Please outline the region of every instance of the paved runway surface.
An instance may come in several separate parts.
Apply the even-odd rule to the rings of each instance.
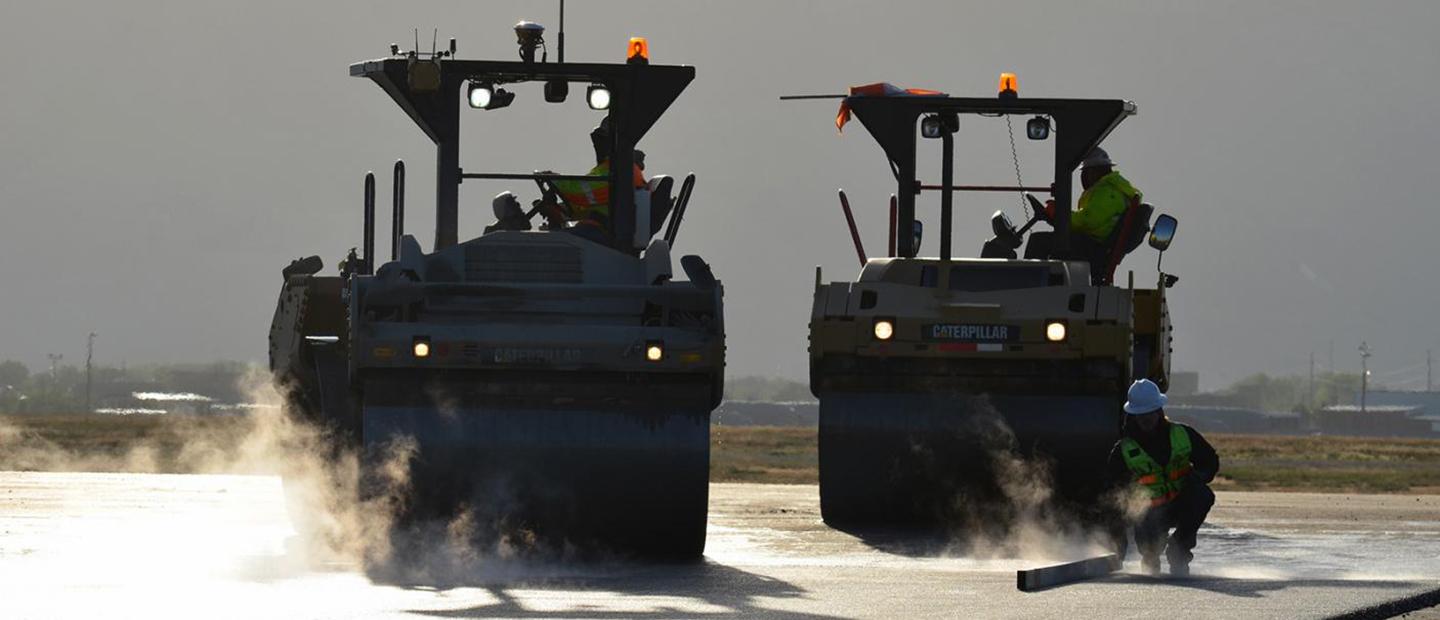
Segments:
[[[338,618],[419,617],[665,618],[734,615],[774,618],[863,617],[1158,617],[1239,618],[1322,618],[1440,588],[1440,496],[1416,497],[1223,493],[1202,536],[1193,579],[1159,581],[1129,573],[1029,594],[1016,591],[1013,571],[1037,561],[966,559],[907,540],[865,540],[827,528],[819,520],[815,487],[718,484],[712,487],[710,535],[705,563],[678,566],[572,565],[486,559],[425,574],[368,576],[352,561],[313,559],[291,527],[280,482],[274,477],[24,473],[0,473],[0,617],[234,617]]]

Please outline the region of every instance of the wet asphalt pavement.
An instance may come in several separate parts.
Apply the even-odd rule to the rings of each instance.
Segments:
[[[867,617],[1083,617],[1324,618],[1440,590],[1440,496],[1370,496],[1223,492],[1200,539],[1191,579],[1155,579],[1139,575],[1133,555],[1124,573],[1029,594],[1016,591],[1014,571],[1046,561],[955,557],[940,547],[895,537],[862,538],[825,527],[820,520],[815,486],[712,484],[709,539],[705,562],[683,565],[541,562],[487,558],[420,572],[368,574],[353,560],[315,555],[295,532],[278,478],[263,476],[207,476],[0,472],[0,618],[104,617],[311,618],[441,617],[650,618],[741,616],[772,618]],[[1032,555],[1082,554],[1082,549],[1042,544]],[[1434,608],[1417,616],[1436,617]]]

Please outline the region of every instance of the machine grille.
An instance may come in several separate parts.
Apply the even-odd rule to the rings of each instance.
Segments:
[[[580,283],[584,279],[580,249],[569,245],[478,244],[465,247],[465,277],[468,282],[523,282]]]

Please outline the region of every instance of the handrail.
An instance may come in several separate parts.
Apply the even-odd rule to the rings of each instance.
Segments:
[[[847,221],[847,223],[858,258],[862,267],[867,263],[867,257],[853,215],[846,193],[841,188],[838,192],[839,199],[842,209]]]
[[[953,191],[1000,192],[1037,192],[1052,193],[1054,189],[1050,187],[1030,186],[1004,186],[982,185],[952,185],[948,188]],[[918,188],[927,191],[938,191],[946,189],[944,185],[922,185]]]
[[[680,190],[676,198],[675,205],[664,235],[667,245],[673,249],[680,225],[687,208],[695,183],[695,174],[691,171],[686,177],[682,183]]]
[[[888,252],[887,256],[892,258],[896,256],[897,215],[897,197],[893,193],[890,198],[889,209],[889,229]]]
[[[538,173],[460,173],[460,179],[497,180],[543,180],[609,182],[608,176],[598,175],[573,175],[536,172]]]

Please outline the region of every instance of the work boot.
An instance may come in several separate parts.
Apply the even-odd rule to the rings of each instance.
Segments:
[[[1171,576],[1176,577],[1188,577],[1190,573],[1189,562],[1188,560],[1180,559],[1171,561],[1169,565],[1169,571]]]
[[[1158,556],[1142,556],[1141,566],[1144,573],[1150,576],[1157,576],[1161,573],[1160,566],[1160,560]]]
[[[1190,572],[1189,565],[1193,555],[1190,551],[1186,549],[1172,536],[1168,543],[1166,551],[1166,557],[1171,576],[1184,577],[1188,576]]]

